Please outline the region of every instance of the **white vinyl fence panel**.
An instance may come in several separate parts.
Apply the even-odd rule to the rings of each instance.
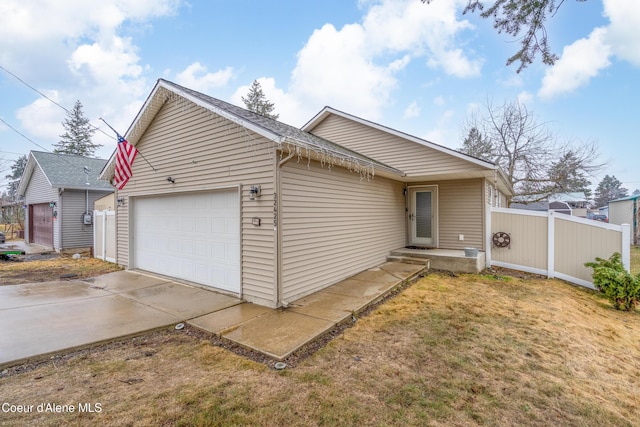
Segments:
[[[100,211],[96,210],[94,212],[94,257],[110,262],[116,263],[116,218],[115,211],[109,210]]]
[[[625,269],[630,270],[630,252],[629,225],[608,224],[553,212],[539,212],[515,209],[499,208],[492,208],[490,232],[487,244],[487,265],[514,269],[558,278],[593,289],[592,269],[583,265],[587,262],[594,261],[596,257],[608,258],[615,252],[621,253]],[[494,234],[499,232],[508,234],[509,242],[508,247],[496,247],[492,242]]]

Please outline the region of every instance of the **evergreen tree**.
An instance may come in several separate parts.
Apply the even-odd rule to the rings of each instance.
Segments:
[[[257,80],[254,80],[250,88],[246,98],[241,96],[241,98],[248,110],[269,118],[276,120],[279,118],[279,114],[274,113],[275,108],[273,103],[266,99],[260,84]]]
[[[552,183],[548,191],[550,193],[583,192],[589,198],[591,195],[591,191],[588,187],[592,183],[585,177],[584,161],[578,156],[574,150],[568,150],[560,155],[557,161],[552,162],[549,172],[549,179]]]
[[[609,201],[624,197],[626,198],[628,190],[622,187],[622,183],[614,176],[605,175],[602,181],[598,185],[595,191],[595,202],[597,206],[606,206]]]
[[[61,140],[55,145],[53,152],[57,154],[67,154],[91,157],[102,145],[92,143],[92,137],[96,129],[89,124],[89,119],[84,116],[81,102],[77,100],[72,111],[67,113],[67,117],[62,123],[65,130],[64,134],[60,135]]]
[[[472,126],[459,151],[466,154],[486,161],[493,162],[495,155],[495,150],[493,145],[489,139],[485,138],[477,128]]]
[[[27,160],[27,155],[22,155],[17,159],[11,167],[11,173],[4,177],[9,180],[8,189],[8,196],[11,200],[15,200],[18,184],[26,166]]]

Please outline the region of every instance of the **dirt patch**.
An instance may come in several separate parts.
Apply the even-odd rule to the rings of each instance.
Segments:
[[[6,261],[0,261],[0,286],[61,280],[78,279],[93,277],[122,269],[118,265],[94,258],[82,257],[76,260],[70,255],[60,255],[56,253],[47,253],[45,254],[21,255]]]

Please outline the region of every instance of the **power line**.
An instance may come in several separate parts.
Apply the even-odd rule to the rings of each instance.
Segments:
[[[50,98],[48,96],[41,92],[21,78],[4,67],[4,66],[0,65],[0,69],[1,69],[13,77],[32,90],[41,96],[54,104],[62,109],[69,114],[72,114],[72,112],[57,102]],[[99,131],[108,137],[114,139],[113,135],[110,135],[100,128],[94,125],[89,122],[88,124],[95,129]]]
[[[49,152],[49,150],[35,142],[19,131],[11,125],[5,121],[2,117],[0,117],[0,121],[15,132],[33,144],[42,149],[48,152]]]
[[[66,159],[58,153],[54,153],[42,146],[32,140],[5,121],[2,117],[0,117],[0,121],[3,123],[12,130],[33,144],[42,149],[46,152],[57,155],[60,158],[74,168],[78,167],[77,166],[73,164]]]

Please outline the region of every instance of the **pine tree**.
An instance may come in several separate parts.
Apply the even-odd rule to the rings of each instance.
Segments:
[[[273,113],[275,108],[273,103],[266,99],[260,84],[257,80],[254,80],[250,88],[246,98],[245,97],[241,97],[247,109],[258,114],[276,120],[279,118],[279,114]]]
[[[495,155],[495,149],[491,141],[483,136],[481,132],[475,127],[471,127],[467,136],[463,142],[463,146],[459,148],[459,151],[466,154],[493,163]]]
[[[67,112],[67,117],[62,123],[65,130],[64,134],[60,135],[61,140],[55,145],[53,152],[57,154],[66,154],[92,157],[96,150],[103,146],[92,142],[92,137],[96,129],[89,124],[89,119],[84,116],[81,102],[77,100],[72,111]]]
[[[609,201],[628,196],[628,190],[622,187],[622,183],[614,176],[606,175],[598,185],[595,191],[595,202],[597,206],[606,206]]]
[[[11,173],[4,177],[9,180],[8,189],[8,196],[11,200],[15,200],[18,184],[21,177],[26,166],[27,160],[27,155],[22,155],[17,159],[11,167]]]
[[[551,193],[576,192],[583,192],[588,198],[591,197],[591,190],[587,187],[592,184],[587,178],[584,169],[584,162],[574,150],[568,150],[560,156],[558,160],[551,163],[549,174],[549,178],[552,183],[547,191]]]

